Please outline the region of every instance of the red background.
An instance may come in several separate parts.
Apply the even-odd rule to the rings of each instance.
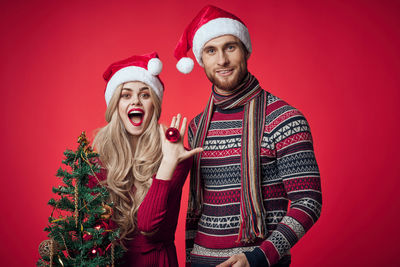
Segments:
[[[398,253],[399,163],[400,159],[398,150],[400,69],[400,1],[266,1],[220,0],[213,3],[239,16],[249,28],[254,51],[249,60],[249,69],[259,80],[263,87],[301,110],[307,117],[311,126],[321,173],[324,204],[320,220],[293,249],[293,266],[396,266]],[[163,106],[162,122],[167,122],[173,114],[180,112],[191,119],[205,107],[211,87],[199,65],[189,76],[176,72],[173,49],[184,28],[206,2],[198,1],[189,4],[185,1],[96,1],[2,1],[0,5],[0,72],[1,156],[2,184],[0,194],[2,201],[0,265],[5,266],[33,266],[38,258],[37,246],[47,237],[43,230],[51,210],[46,204],[53,195],[50,188],[59,182],[55,177],[55,172],[61,164],[62,152],[67,148],[75,149],[77,136],[85,129],[92,139],[95,129],[104,125],[105,106],[103,72],[110,63],[134,54],[158,51],[164,64],[163,79],[166,85]],[[186,182],[176,240],[180,264],[184,259],[184,214],[186,207],[188,186]]]

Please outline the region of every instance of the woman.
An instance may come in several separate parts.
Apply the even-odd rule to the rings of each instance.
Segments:
[[[162,65],[156,53],[132,57],[112,64],[103,75],[107,83],[105,94],[107,104],[106,117],[108,124],[99,131],[94,141],[96,149],[100,155],[101,164],[107,170],[107,177],[105,181],[110,192],[110,197],[114,204],[113,220],[120,226],[120,237],[127,249],[124,266],[178,266],[174,238],[179,211],[182,188],[191,165],[193,155],[202,151],[201,147],[187,152],[183,145],[183,138],[186,128],[186,117],[182,121],[179,114],[172,119],[170,127],[165,134],[165,127],[158,124],[161,110],[161,104],[164,87],[158,75],[161,71]]]

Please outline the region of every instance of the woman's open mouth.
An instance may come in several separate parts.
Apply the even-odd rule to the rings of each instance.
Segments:
[[[144,110],[137,108],[129,110],[128,115],[129,118],[131,122],[134,126],[140,126],[142,124],[145,112],[144,111]]]

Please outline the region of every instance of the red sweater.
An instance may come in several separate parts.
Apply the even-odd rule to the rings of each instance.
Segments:
[[[149,266],[178,266],[177,256],[174,241],[180,207],[182,188],[192,163],[192,158],[189,158],[178,165],[170,181],[160,180],[155,178],[138,211],[137,216],[137,227],[132,239],[128,244],[128,251],[125,256],[123,266],[139,266],[144,267]],[[150,236],[142,235],[141,232],[149,233],[156,232]]]

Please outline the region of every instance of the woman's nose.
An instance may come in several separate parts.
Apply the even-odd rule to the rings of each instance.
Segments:
[[[141,104],[140,99],[138,95],[133,95],[132,98],[132,104],[136,105],[140,105]]]

